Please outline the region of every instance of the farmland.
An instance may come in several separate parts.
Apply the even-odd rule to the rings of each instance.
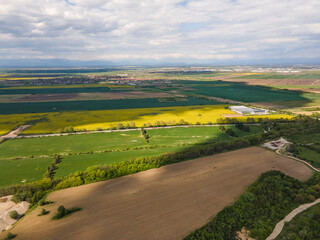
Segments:
[[[24,124],[32,124],[32,127],[26,130],[23,134],[34,134],[56,132],[60,129],[70,126],[77,129],[95,130],[99,128],[105,129],[115,127],[117,127],[120,122],[123,126],[134,123],[136,127],[154,125],[164,123],[168,125],[175,125],[182,121],[194,124],[198,122],[201,124],[214,123],[225,114],[234,114],[230,110],[225,109],[226,105],[217,105],[192,106],[173,107],[153,108],[146,108],[130,109],[130,111],[126,109],[120,110],[88,111],[60,112],[49,113],[0,115],[0,133],[4,134],[19,125]],[[282,114],[275,114],[277,115],[255,116],[253,117],[256,118],[266,117],[271,119],[274,118],[290,118],[293,116]],[[245,120],[246,116],[241,118]]]
[[[278,169],[301,180],[305,180],[311,176],[311,170],[302,164],[277,155],[261,148],[255,147],[197,159],[146,171],[120,178],[103,182],[85,185],[80,187],[57,191],[49,195],[48,200],[56,202],[46,207],[51,213],[38,221],[39,208],[30,213],[17,224],[12,231],[18,235],[17,239],[34,239],[35,234],[38,238],[55,239],[63,237],[70,239],[88,238],[105,239],[105,235],[113,239],[180,239],[207,222],[209,218],[215,215],[227,205],[233,203],[241,194],[261,173],[273,169]],[[80,206],[84,209],[62,221],[51,221],[50,218],[60,204],[69,208],[75,205]],[[123,231],[123,226],[126,226],[126,231]]]
[[[263,102],[286,101],[293,101],[304,100],[304,98],[298,94],[294,92],[286,90],[279,90],[258,86],[245,85],[237,83],[226,83],[219,81],[212,84],[193,86],[189,86],[196,91],[189,90],[193,92],[191,93],[198,94],[213,97],[217,97],[225,99],[229,99],[237,101],[246,102]]]
[[[296,143],[295,156],[306,160],[318,167],[319,151],[318,126],[315,118],[301,118],[285,111],[297,112],[304,110],[311,114],[318,109],[320,102],[318,94],[309,90],[318,90],[318,72],[303,71],[299,74],[266,73],[225,71],[193,70],[162,68],[127,68],[40,70],[6,70],[0,77],[0,136],[22,125],[28,125],[21,137],[0,142],[0,196],[14,194],[18,201],[26,200],[33,205],[52,191],[110,179],[109,181],[56,192],[49,195],[49,199],[58,201],[48,208],[56,208],[57,204],[74,205],[74,198],[80,201],[83,212],[76,213],[80,218],[69,217],[61,224],[47,224],[46,236],[50,239],[52,233],[58,234],[71,224],[86,224],[91,237],[95,233],[98,239],[106,234],[118,239],[133,238],[141,239],[140,231],[155,236],[155,226],[161,238],[166,233],[169,238],[182,238],[203,225],[226,206],[234,202],[240,195],[261,173],[271,170],[280,170],[300,180],[306,180],[312,172],[302,164],[258,147],[264,141],[282,137]],[[28,239],[32,231],[42,237],[41,220],[33,226],[32,215],[39,213],[37,208],[13,228],[22,239]],[[129,221],[120,224],[128,226],[126,232],[110,223],[104,232],[87,223],[93,218],[88,205],[97,207],[98,217],[105,222],[124,219]],[[230,105],[245,105],[251,107],[269,108],[269,115],[241,115],[230,110]],[[270,230],[264,212],[260,218],[251,218],[243,213],[245,224],[256,219],[260,223],[252,227],[254,235],[263,236]],[[290,202],[283,210],[276,206],[276,219],[294,205]],[[137,213],[147,224],[130,224],[130,219],[137,219]],[[247,201],[246,210],[260,205]],[[114,210],[103,208],[101,203],[112,205]],[[118,213],[124,205],[129,215]],[[271,174],[270,181],[282,179]],[[82,191],[86,192],[86,199],[82,200]],[[201,227],[195,234],[203,234]],[[230,219],[238,217],[234,212]],[[153,168],[159,169],[138,173]],[[296,187],[303,183],[294,182]],[[147,208],[149,213],[141,212]],[[57,154],[63,159],[58,161]],[[229,225],[234,227],[232,220]],[[149,212],[153,213],[151,220]]]
[[[183,149],[183,148],[191,145],[208,141],[218,141],[231,139],[226,133],[222,132],[216,127],[195,127],[191,128],[180,128],[147,130],[150,137],[150,143],[146,143],[144,139],[140,136],[140,131],[115,132],[107,133],[86,134],[55,137],[48,137],[10,140],[0,144],[0,186],[4,186],[25,181],[37,180],[41,179],[46,168],[52,160],[55,154],[59,154],[63,155],[63,160],[57,171],[57,177],[65,176],[76,171],[83,171],[87,168],[94,165],[103,165],[115,162],[129,160],[134,157],[154,156]],[[243,132],[237,129],[233,128],[240,137],[261,132],[260,128],[252,125],[250,133]]]

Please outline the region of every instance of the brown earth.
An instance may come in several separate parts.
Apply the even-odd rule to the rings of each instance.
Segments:
[[[196,159],[166,166],[111,180],[58,191],[51,193],[48,198],[56,203],[44,207],[52,213],[41,217],[37,216],[41,208],[36,209],[25,217],[10,231],[18,235],[16,239],[32,240],[41,239],[51,240],[56,239],[84,239],[151,240],[175,240],[180,239],[192,231],[204,225],[211,217],[215,215],[225,207],[235,201],[243,192],[261,173],[271,170],[280,170],[285,173],[300,180],[306,180],[312,175],[312,171],[301,163],[279,155],[259,147],[253,147]],[[76,206],[84,208],[83,210],[60,220],[50,220],[60,204],[68,208]],[[6,233],[2,233],[1,238]]]

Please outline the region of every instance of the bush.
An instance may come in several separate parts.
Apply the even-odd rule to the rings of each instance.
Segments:
[[[9,240],[15,238],[17,235],[10,232],[8,232],[6,237],[5,240]]]
[[[50,213],[50,211],[46,211],[43,207],[40,212],[41,213],[37,215],[39,216],[48,215],[46,214]]]
[[[13,219],[17,220],[19,217],[19,215],[17,211],[15,210],[14,210],[10,212],[10,217]]]
[[[39,206],[42,206],[47,205],[55,202],[51,201],[40,200],[39,202]]]
[[[57,220],[69,215],[77,211],[79,211],[82,209],[78,207],[74,207],[70,209],[66,209],[63,205],[59,206],[58,211],[55,216],[52,217],[52,219]]]

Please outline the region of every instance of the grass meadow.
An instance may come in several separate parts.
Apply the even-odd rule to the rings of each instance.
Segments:
[[[0,186],[5,186],[20,183],[25,181],[28,182],[41,179],[46,169],[53,160],[53,154],[72,154],[64,156],[56,171],[56,177],[60,177],[65,176],[76,171],[84,170],[93,165],[102,165],[115,162],[124,161],[139,157],[148,156],[154,156],[169,152],[177,151],[191,145],[207,141],[218,141],[232,138],[224,132],[222,132],[216,127],[188,127],[190,128],[178,127],[180,128],[162,129],[155,129],[147,131],[150,136],[150,143],[146,143],[140,135],[140,131],[113,132],[111,133],[98,133],[50,137],[8,140],[0,145]],[[258,126],[251,126],[251,131],[247,133],[232,127],[239,136],[244,136],[262,131]]]

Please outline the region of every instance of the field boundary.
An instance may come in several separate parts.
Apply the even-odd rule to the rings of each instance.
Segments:
[[[120,132],[134,131],[138,131],[142,128],[138,127],[137,128],[121,129],[110,130],[106,130],[96,131],[98,130],[90,131],[83,131],[67,133],[60,133],[42,134],[38,134],[22,135],[15,137],[18,138],[32,138],[43,137],[60,136],[75,135],[82,134],[101,133]],[[204,124],[206,125],[178,125],[172,126],[152,127],[144,127],[145,130],[166,129],[175,128],[180,128],[199,127],[210,127],[229,126],[235,126],[235,124],[214,124],[210,125]],[[262,124],[256,123],[252,123],[250,124],[246,124],[244,125],[255,126],[259,126]]]

